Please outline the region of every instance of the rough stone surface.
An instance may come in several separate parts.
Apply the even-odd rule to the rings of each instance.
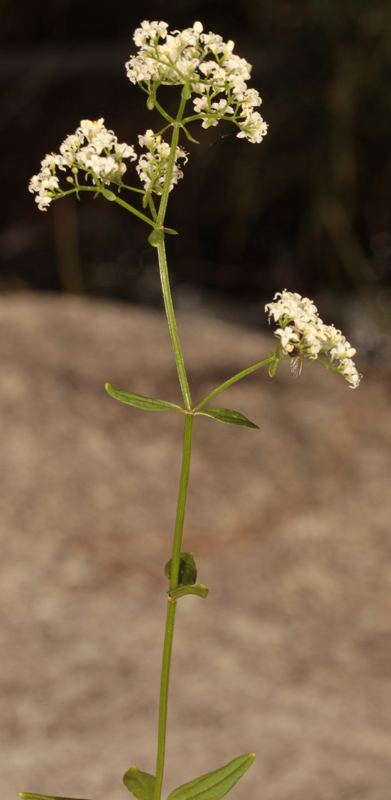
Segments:
[[[391,700],[390,377],[366,369],[362,387],[352,392],[343,379],[315,365],[294,382],[283,364],[272,381],[262,369],[221,396],[221,404],[239,410],[260,425],[260,431],[229,427],[207,419],[197,419],[183,550],[195,550],[200,580],[210,588],[209,599],[183,598],[178,609],[171,691],[165,792],[247,751],[258,753],[253,767],[231,793],[231,800],[386,800],[391,787]],[[183,415],[139,411],[115,402],[105,393],[103,383],[180,403],[176,374],[164,318],[159,312],[90,300],[16,295],[0,298],[1,506],[0,510],[1,584],[1,798],[16,798],[19,790],[58,795],[113,800],[128,797],[120,777],[133,762],[146,771],[154,771],[158,685],[167,588],[162,566],[169,557],[180,464]],[[203,316],[178,319],[194,399],[199,399],[228,377],[267,354],[273,340]]]

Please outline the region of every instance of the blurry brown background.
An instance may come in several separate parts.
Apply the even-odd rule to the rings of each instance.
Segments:
[[[1,6],[2,162],[6,201],[1,223],[0,388],[1,705],[1,797],[16,797],[19,790],[88,798],[126,798],[120,775],[133,763],[150,772],[154,769],[157,701],[166,589],[162,568],[168,558],[180,463],[181,418],[144,413],[117,404],[103,392],[104,383],[179,402],[176,374],[161,308],[155,261],[143,226],[104,200],[56,203],[46,214],[38,212],[26,185],[42,159],[85,119],[103,117],[121,140],[131,142],[155,122],[140,91],[127,81],[123,64],[133,50],[131,33],[143,18],[166,20],[174,30],[196,21],[236,42],[236,52],[254,64],[252,83],[260,92],[270,133],[259,147],[237,139],[230,125],[202,132],[170,201],[169,223],[182,234],[168,241],[173,290],[193,395],[197,399],[236,371],[260,359],[274,345],[262,307],[283,287],[314,297],[324,319],[341,326],[358,350],[357,364],[365,379],[357,392],[316,364],[295,382],[284,364],[273,381],[260,372],[230,390],[223,400],[261,425],[259,433],[201,420],[197,427],[184,548],[195,550],[200,580],[211,588],[207,601],[186,597],[180,604],[174,659],[166,790],[253,749],[258,760],[230,797],[269,800],[386,800],[391,783],[390,498],[391,455],[390,362],[390,104],[391,20],[386,2],[187,2],[58,2]]]

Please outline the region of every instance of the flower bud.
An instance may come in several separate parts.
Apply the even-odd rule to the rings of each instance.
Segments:
[[[193,29],[196,33],[201,34],[203,31],[203,26],[201,22],[200,21],[196,21],[195,23],[194,21]]]
[[[150,245],[154,247],[158,247],[164,240],[164,234],[163,230],[156,228],[149,234],[148,241]]]
[[[182,98],[186,100],[190,99],[192,91],[192,89],[191,85],[187,84],[185,84],[182,90]]]

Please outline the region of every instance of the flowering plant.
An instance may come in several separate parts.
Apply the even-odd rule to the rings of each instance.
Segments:
[[[38,208],[45,211],[53,201],[71,193],[92,192],[120,205],[150,226],[149,242],[157,251],[163,299],[183,401],[183,407],[164,399],[152,398],[106,385],[107,392],[117,400],[143,410],[171,410],[184,416],[183,456],[172,555],[164,569],[169,583],[166,628],[162,664],[156,768],[155,774],[144,772],[133,765],[124,775],[125,786],[139,800],[160,800],[164,768],[168,694],[174,625],[178,601],[189,593],[205,599],[209,590],[197,581],[197,571],[193,553],[181,552],[194,423],[196,416],[205,416],[228,424],[258,429],[257,425],[241,413],[232,409],[208,407],[209,402],[226,388],[263,366],[268,366],[270,376],[274,376],[280,360],[290,359],[294,373],[299,374],[303,360],[318,361],[327,368],[342,373],[352,389],[359,385],[360,377],[352,360],[355,351],[336,327],[322,323],[313,301],[285,290],[277,294],[265,309],[278,326],[275,332],[278,342],[276,348],[264,359],[244,369],[225,381],[196,404],[192,401],[173,308],[165,249],[165,235],[176,233],[164,224],[169,194],[182,176],[189,155],[178,143],[180,133],[195,142],[188,129],[191,123],[200,121],[203,128],[215,126],[222,120],[232,122],[238,129],[237,137],[259,144],[267,132],[267,125],[255,108],[262,104],[258,92],[247,87],[252,66],[233,53],[234,43],[212,33],[205,34],[200,21],[185,30],[168,33],[166,22],[143,22],[134,35],[134,41],[139,50],[125,65],[130,82],[138,83],[147,95],[147,107],[158,111],[164,121],[163,128],[155,133],[151,128],[137,138],[143,151],[139,157],[133,145],[119,143],[115,134],[105,127],[104,120],[82,120],[75,133],[66,137],[57,154],[47,155],[41,163],[41,171],[31,179],[29,190],[35,194]],[[220,800],[252,764],[254,753],[237,757],[224,766],[179,787],[169,795],[169,800]],[[179,107],[175,118],[169,115],[157,99],[157,92],[165,85],[181,86]],[[129,162],[133,162],[143,188],[125,183]],[[140,194],[142,210],[122,199],[124,190]],[[23,800],[54,800],[41,795],[21,792]],[[166,130],[171,130],[171,141],[167,144],[162,137]],[[186,106],[191,100],[194,108],[186,117]],[[60,185],[61,173],[65,173],[67,186]]]

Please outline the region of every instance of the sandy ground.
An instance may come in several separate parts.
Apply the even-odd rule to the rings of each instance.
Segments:
[[[210,588],[209,599],[183,598],[178,609],[171,691],[165,792],[244,753],[255,751],[258,759],[229,796],[233,800],[387,800],[391,795],[391,557],[390,524],[391,430],[390,377],[360,365],[366,377],[358,390],[352,392],[342,378],[315,365],[295,382],[284,364],[272,381],[262,370],[223,394],[221,404],[239,410],[260,425],[260,431],[225,426],[208,419],[197,419],[183,550],[195,550],[200,580]],[[109,800],[129,797],[120,780],[131,764],[154,772],[159,674],[167,588],[162,567],[169,557],[179,471],[183,417],[179,414],[142,412],[115,402],[104,393],[104,383],[177,402],[181,401],[164,318],[157,312],[106,302],[4,294],[0,299],[1,506],[0,510],[1,594],[0,644],[1,648],[0,799],[16,799],[18,790]],[[178,319],[194,399],[200,398],[229,376],[266,355],[273,340],[200,315]]]

